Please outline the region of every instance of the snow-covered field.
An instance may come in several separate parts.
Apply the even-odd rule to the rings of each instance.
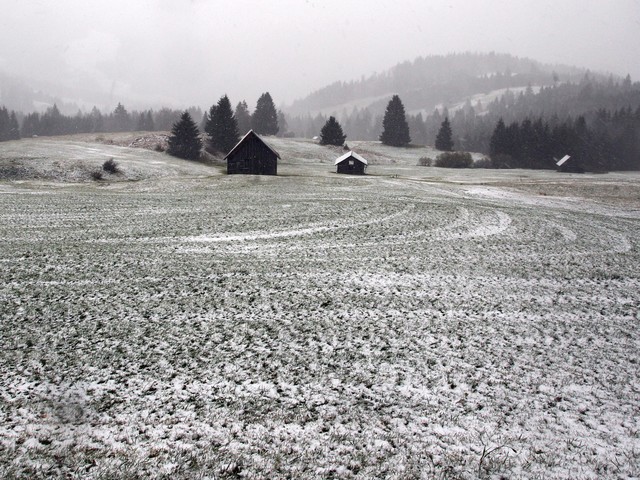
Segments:
[[[640,174],[564,175],[548,172],[470,170],[460,171],[420,167],[400,149],[397,162],[373,162],[365,178],[331,174],[330,153],[310,143],[274,139],[271,143],[283,156],[279,177],[224,176],[215,167],[179,162],[157,153],[93,144],[96,165],[116,153],[125,176],[130,168],[141,170],[141,181],[63,183],[33,180],[0,182],[0,478],[526,478],[563,479],[636,478],[640,476]],[[77,141],[27,140],[22,149],[32,155],[40,141],[45,161],[76,162]],[[20,143],[0,144],[0,162],[6,163]],[[383,147],[360,145],[383,157]],[[291,151],[307,161],[286,161]],[[169,174],[162,162],[174,165],[175,173]]]

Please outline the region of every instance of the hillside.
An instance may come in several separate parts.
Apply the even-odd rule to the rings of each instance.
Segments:
[[[136,140],[141,135],[123,134],[106,134],[102,135],[80,135],[32,138],[0,143],[0,180],[21,181],[25,180],[55,182],[94,182],[92,175],[96,172],[101,172],[105,181],[112,182],[130,181],[168,177],[217,175],[222,171],[219,167],[178,159],[165,154],[146,149],[125,146]],[[120,167],[120,173],[110,174],[102,169],[103,162],[112,158]]]
[[[394,94],[400,95],[407,110],[432,112],[436,106],[454,104],[481,93],[488,94],[493,91],[508,88],[549,85],[559,82],[579,80],[586,70],[568,66],[543,64],[534,60],[496,53],[482,54],[465,53],[442,56],[420,57],[411,62],[404,62],[384,72],[355,81],[334,83],[310,94],[285,109],[291,116],[304,115],[351,113],[354,107],[359,109],[368,108],[372,114],[382,113],[390,96]]]

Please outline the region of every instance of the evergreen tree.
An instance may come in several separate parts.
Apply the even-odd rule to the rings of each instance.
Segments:
[[[136,130],[140,131],[154,131],[155,129],[151,110],[147,110],[149,111],[144,111],[139,114]]]
[[[228,152],[236,145],[239,140],[237,122],[234,116],[229,99],[226,94],[220,98],[215,108],[210,109],[210,117],[207,131],[210,146],[214,151],[218,151],[224,153]]]
[[[36,111],[25,116],[23,122],[21,131],[22,137],[30,137],[40,134],[40,116]]]
[[[90,116],[92,124],[92,132],[104,132],[104,118],[102,114],[98,108],[94,106],[91,111]]]
[[[146,123],[145,127],[147,131],[155,131],[155,126],[151,110],[149,110],[146,115],[145,122]]]
[[[408,145],[411,141],[408,124],[406,119],[404,107],[398,95],[394,95],[388,104],[385,113],[382,124],[383,131],[379,138],[383,144],[393,146],[400,147]]]
[[[285,115],[281,110],[277,110],[278,136],[283,137],[287,132],[288,126]]]
[[[9,139],[13,140],[17,140],[21,138],[20,135],[20,129],[18,121],[16,115],[13,110],[10,115],[9,122],[9,130],[8,128]]]
[[[506,139],[506,127],[504,122],[502,118],[500,118],[497,123],[490,140],[490,154],[493,158],[493,156],[503,154],[507,154]]]
[[[185,111],[180,118],[180,120],[174,124],[169,137],[167,153],[173,156],[186,159],[194,160],[199,158],[201,148],[202,144],[197,126],[193,121],[189,113]]]
[[[208,112],[203,119],[204,125],[204,131],[207,136],[211,137],[214,133],[214,127],[213,120],[217,108],[217,104],[213,104],[210,108]]]
[[[112,115],[112,131],[119,132],[129,131],[131,128],[131,119],[130,115],[124,106],[119,102]]]
[[[0,142],[10,140],[10,135],[9,133],[10,129],[10,117],[8,111],[3,105],[0,109]]]
[[[53,106],[48,108],[42,116],[40,120],[40,131],[42,135],[60,135],[64,133],[64,119],[55,103]]]
[[[236,119],[238,128],[238,132],[240,136],[244,136],[251,128],[251,118],[246,101],[243,100],[237,104],[234,115]]]
[[[442,122],[435,141],[435,148],[441,151],[453,151],[453,147],[452,130],[447,116]]]
[[[260,96],[257,102],[256,108],[252,117],[252,127],[255,132],[259,134],[270,135],[274,135],[278,133],[279,129],[277,118],[277,112],[273,101],[269,93],[267,92]]]
[[[146,123],[145,113],[144,111],[139,114],[136,125],[136,131],[146,131],[146,127],[145,129]]]
[[[330,116],[321,130],[320,137],[320,145],[330,145],[341,146],[345,143],[346,136],[343,132],[341,125],[337,121],[334,116]]]

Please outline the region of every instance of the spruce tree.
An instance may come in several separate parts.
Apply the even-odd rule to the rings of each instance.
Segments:
[[[333,116],[330,116],[321,130],[320,137],[321,137],[320,142],[321,145],[330,145],[341,146],[345,143],[346,136],[343,132],[341,125],[337,121]]]
[[[40,134],[40,115],[36,112],[34,112],[29,114],[24,118],[21,131],[22,137],[30,137]]]
[[[209,137],[209,144],[212,149],[226,154],[236,145],[239,140],[237,121],[234,116],[232,109],[231,104],[227,95],[223,95],[218,102],[214,110],[212,107],[207,133]]]
[[[238,128],[238,132],[240,136],[244,136],[251,128],[251,118],[246,101],[243,100],[237,104],[234,115],[236,119]]]
[[[507,153],[507,148],[506,127],[504,122],[501,117],[498,121],[491,137],[489,146],[490,154],[493,158],[493,156]]]
[[[279,128],[277,118],[277,112],[273,101],[269,93],[267,92],[260,96],[257,102],[256,108],[252,117],[252,127],[255,132],[259,134],[270,135],[274,135],[278,133]]]
[[[8,111],[3,105],[0,109],[0,142],[10,140],[10,117]]]
[[[400,147],[408,145],[411,141],[408,124],[406,118],[404,107],[398,95],[394,95],[387,105],[382,125],[383,129],[380,139],[383,144],[393,146]]]
[[[441,151],[453,151],[453,145],[452,132],[450,124],[447,116],[443,122],[442,122],[435,141],[435,148]]]
[[[20,129],[17,117],[14,111],[11,111],[9,122],[9,138],[12,140],[16,140],[20,139]]]
[[[112,115],[112,127],[113,131],[119,132],[128,131],[131,129],[131,119],[130,115],[124,106],[119,102]]]
[[[193,121],[189,113],[186,110],[181,116],[179,121],[173,125],[170,136],[168,140],[168,146],[167,153],[180,158],[194,160],[199,158],[202,144],[197,126]]]

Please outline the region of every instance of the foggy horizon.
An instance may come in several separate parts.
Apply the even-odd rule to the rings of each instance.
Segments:
[[[459,0],[427,2],[411,0],[399,4],[381,1],[374,6],[359,0],[344,4],[333,0],[323,2],[287,0],[271,6],[245,0],[230,5],[216,0],[161,0],[94,2],[90,5],[79,0],[63,0],[53,5],[46,1],[14,2],[3,10],[4,25],[0,32],[0,73],[31,79],[34,83],[58,85],[94,98],[99,94],[115,103],[122,101],[142,105],[207,108],[225,93],[234,105],[244,99],[252,110],[260,93],[269,91],[277,105],[287,105],[335,81],[351,81],[387,70],[402,62],[425,56],[467,52],[505,53],[546,63],[570,65],[639,80],[640,66],[636,45],[640,44],[640,4],[634,0],[609,2],[568,0],[560,2],[526,0],[513,4],[487,0],[469,5]]]

